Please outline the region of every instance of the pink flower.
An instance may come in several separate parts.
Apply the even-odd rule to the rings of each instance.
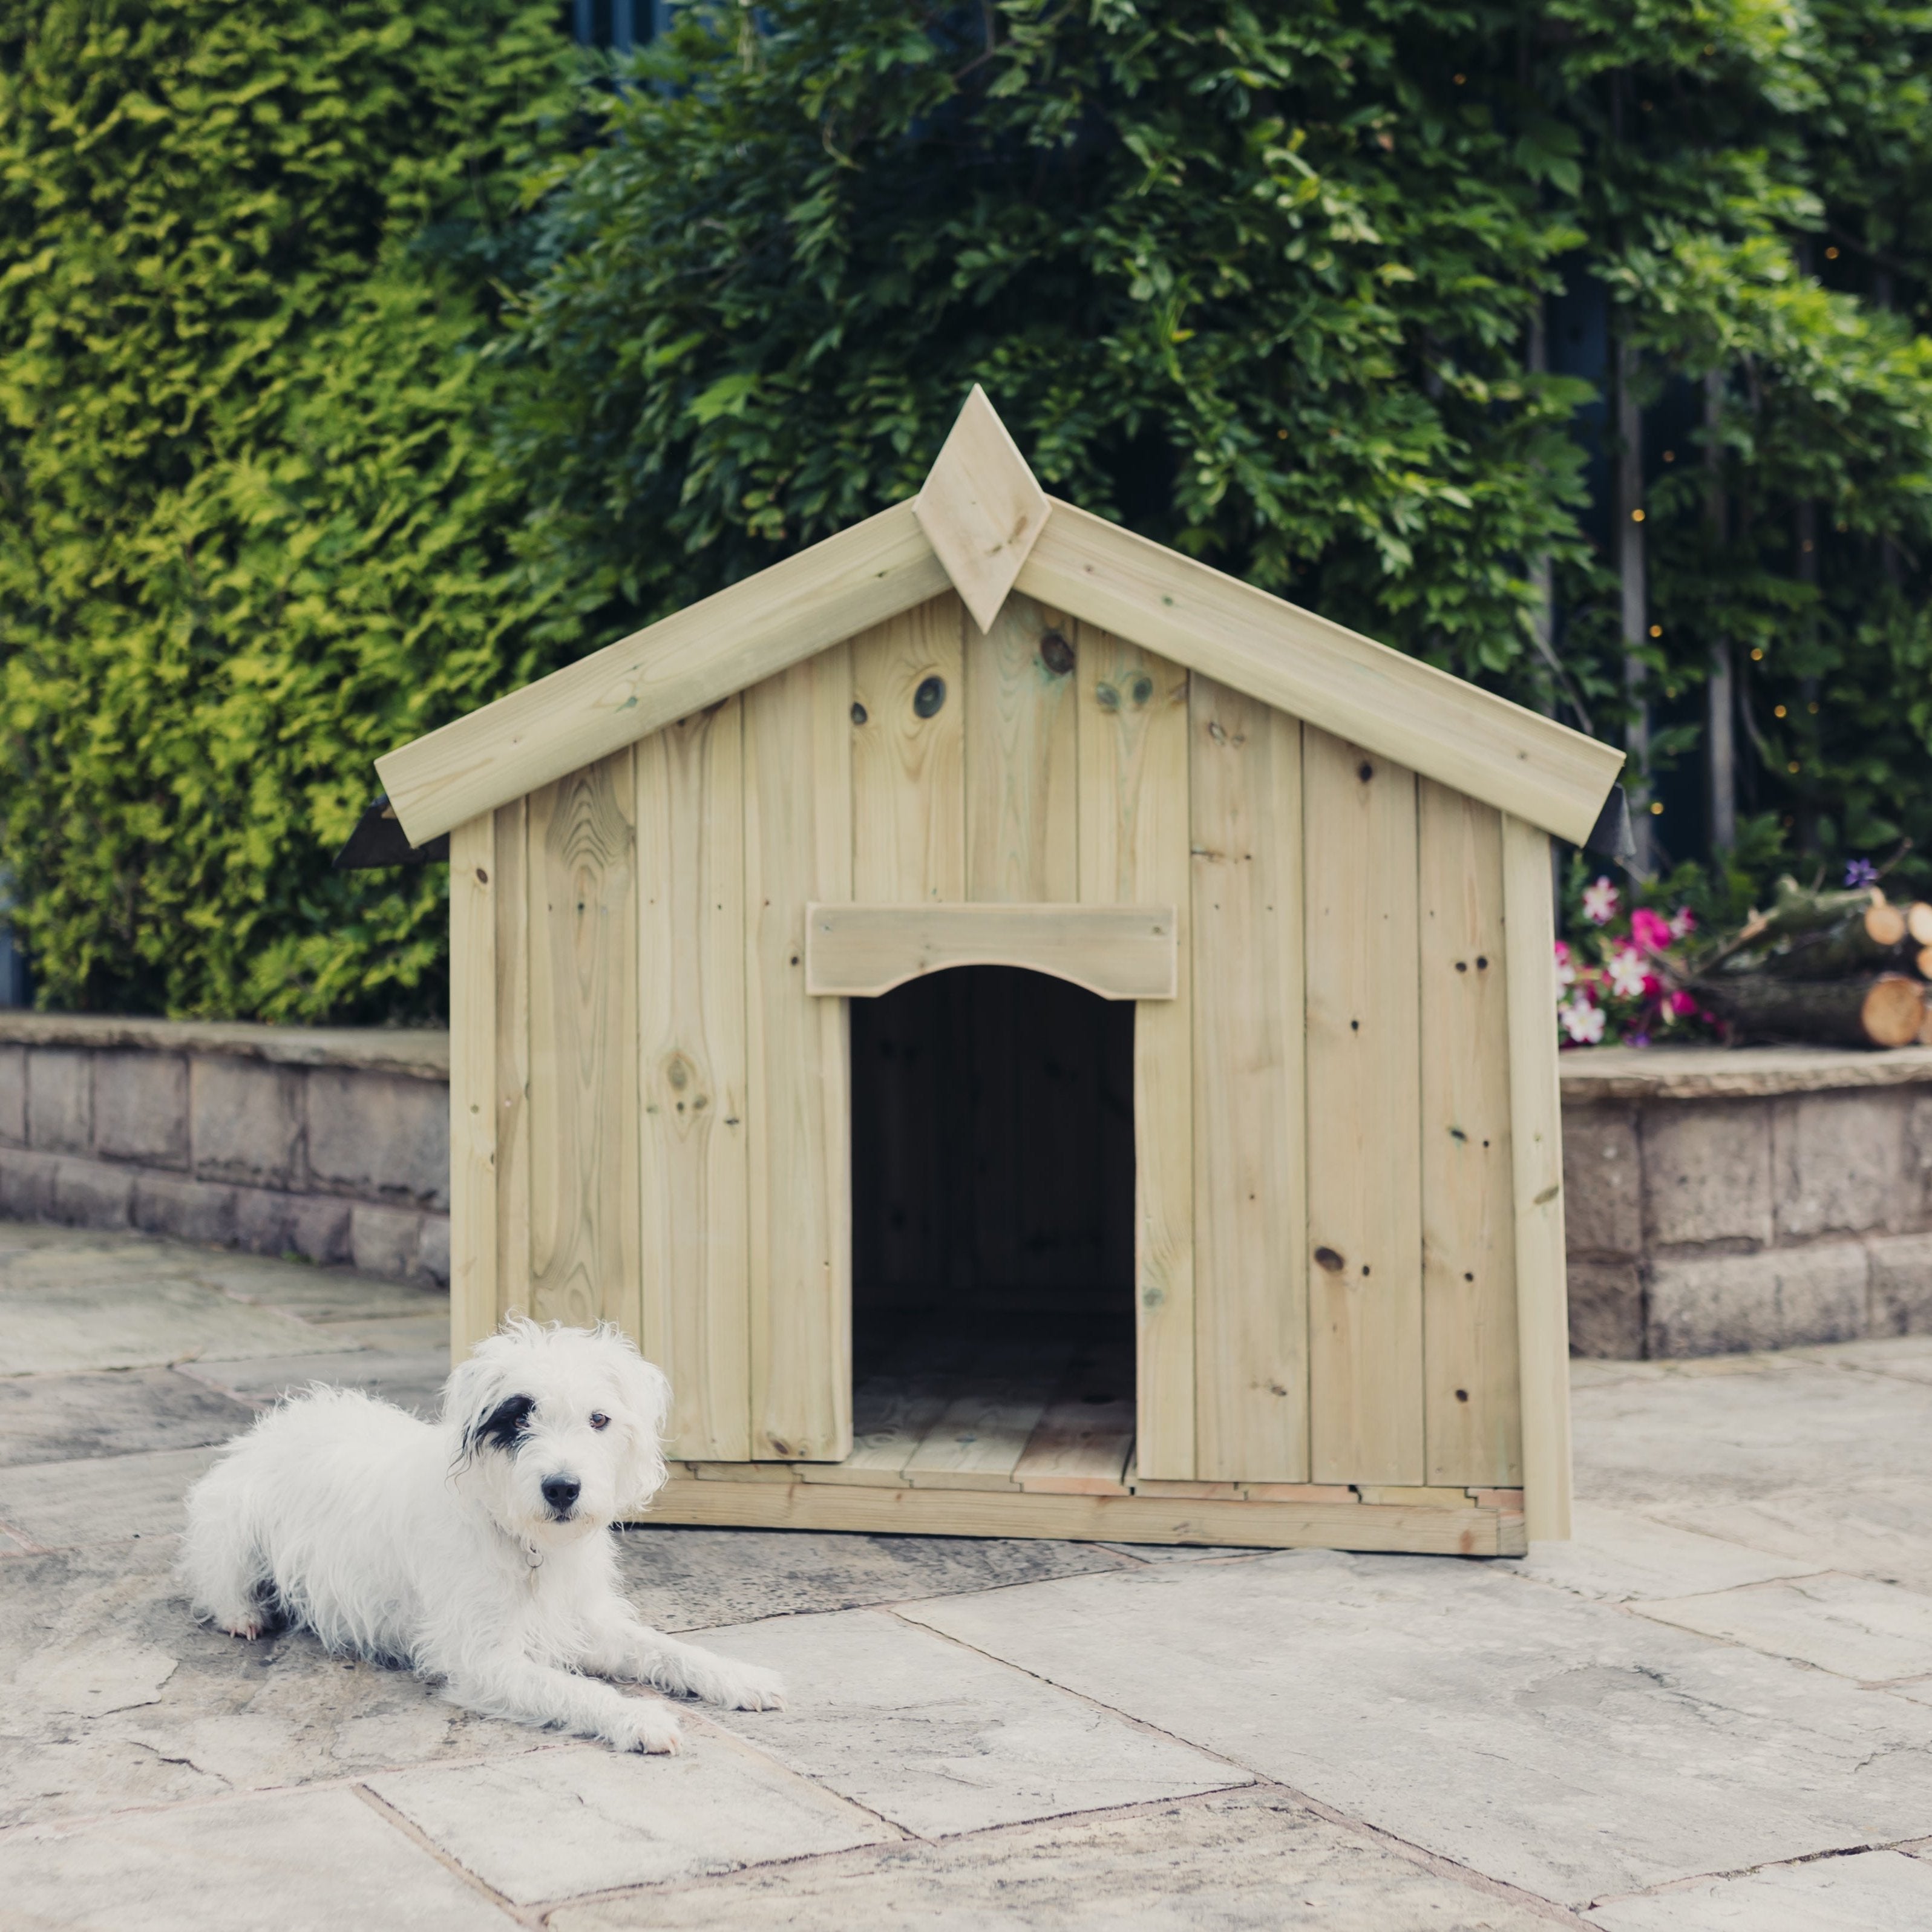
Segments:
[[[1662,992],[1662,981],[1654,974],[1646,973],[1642,984],[1643,995],[1647,998],[1654,998]]]
[[[1618,903],[1618,891],[1606,876],[1600,876],[1593,884],[1586,888],[1582,894],[1582,909],[1586,917],[1593,923],[1602,926],[1616,915]]]
[[[1671,994],[1666,1003],[1671,1012],[1678,1017],[1687,1017],[1696,1011],[1696,1000],[1688,992],[1679,990]]]
[[[1667,949],[1673,936],[1671,924],[1652,910],[1640,908],[1633,911],[1630,920],[1631,938],[1636,945],[1648,952],[1660,952]]]
[[[1570,949],[1566,942],[1559,940],[1555,942],[1554,950],[1556,980],[1559,988],[1569,986],[1575,982],[1576,973]]]
[[[1669,929],[1672,938],[1678,940],[1686,938],[1696,929],[1697,922],[1694,914],[1688,906],[1680,908],[1671,917],[1669,922]]]

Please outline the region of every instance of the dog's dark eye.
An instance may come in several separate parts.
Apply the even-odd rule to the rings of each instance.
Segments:
[[[602,1412],[593,1412],[589,1418],[590,1426],[593,1430],[602,1430],[608,1426],[610,1419],[608,1415]]]

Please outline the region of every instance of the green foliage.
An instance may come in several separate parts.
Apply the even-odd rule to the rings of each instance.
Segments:
[[[1519,346],[1558,256],[1582,238],[1544,184],[1576,172],[1560,127],[1515,130],[1455,94],[1447,72],[1475,22],[1460,8],[1402,4],[1370,10],[1169,0],[1158,8],[1012,0],[959,38],[962,10],[887,0],[780,0],[757,14],[694,6],[608,108],[603,143],[556,171],[544,220],[554,260],[516,313],[518,352],[540,373],[520,390],[514,460],[541,488],[539,535],[562,568],[607,597],[612,623],[661,612],[914,490],[971,381],[983,382],[1048,487],[1444,664],[1522,688],[1526,556],[1576,553],[1577,453],[1564,431],[1581,386],[1524,371]]]
[[[430,1015],[442,1003],[441,871],[334,875],[327,861],[374,790],[370,757],[528,675],[572,622],[549,608],[510,551],[521,500],[491,448],[488,424],[507,378],[477,354],[491,326],[485,284],[522,172],[556,150],[571,98],[551,8],[518,0],[233,6],[219,0],[56,0],[0,9],[0,802],[23,928],[49,1004],[288,1019]]]
[[[1932,881],[1932,633],[1925,593],[1932,501],[1932,8],[1872,0],[1459,2],[1016,0],[970,9],[913,0],[696,0],[615,84],[574,89],[550,4],[200,0],[13,0],[0,22],[0,811],[44,994],[55,1004],[290,1018],[429,1015],[441,999],[440,876],[328,873],[380,749],[914,491],[970,382],[984,382],[1048,487],[1492,688],[1618,734],[1632,696],[1612,564],[1585,496],[1584,382],[1540,372],[1536,322],[1558,288],[1604,287],[1676,461],[1653,460],[1646,506],[1654,638],[1637,652],[1657,772],[1698,756],[1700,688],[1719,640],[1737,658],[1749,752],[1742,836],[1726,863],[1670,881],[1702,914],[1734,916],[1772,875],[1916,842],[1903,876]],[[1544,581],[1565,614],[1557,653],[1537,633]]]
[[[982,14],[900,0],[778,0],[757,10],[694,4],[608,107],[604,141],[546,178],[549,266],[513,314],[515,352],[537,374],[518,394],[508,447],[538,487],[536,540],[614,627],[667,609],[912,490],[969,382],[984,382],[1050,487],[1446,667],[1618,736],[1630,705],[1613,562],[1582,510],[1577,383],[1533,373],[1531,320],[1559,279],[1605,286],[1658,420],[1690,414],[1648,500],[1654,640],[1637,652],[1656,772],[1696,754],[1712,644],[1731,642],[1744,682],[1750,833],[1707,887],[1723,898],[1797,860],[1887,848],[1903,832],[1932,852],[1932,650],[1921,560],[1932,532],[1932,346],[1922,332],[1932,256],[1932,10],[1860,0],[1802,9],[1730,0],[1636,10],[1616,0],[1480,7],[1417,0],[1253,8],[1232,0],[1010,0]],[[1718,370],[1724,539],[1713,541],[1697,384]],[[1535,639],[1535,559],[1548,560],[1565,619],[1560,668]]]

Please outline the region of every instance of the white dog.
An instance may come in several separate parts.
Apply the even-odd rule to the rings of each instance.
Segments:
[[[778,1708],[784,1694],[777,1676],[665,1636],[646,1627],[618,1589],[611,1523],[646,1501],[666,1480],[659,1439],[669,1395],[666,1379],[614,1328],[572,1329],[514,1318],[451,1375],[437,1426],[358,1392],[319,1388],[281,1403],[234,1442],[189,1492],[181,1574],[197,1615],[244,1639],[256,1637],[278,1617],[308,1628],[332,1651],[398,1662],[444,1682],[451,1700],[488,1714],[594,1736],[622,1749],[660,1752],[678,1748],[677,1718],[659,1702],[628,1696],[595,1677],[637,1681],[730,1708]]]

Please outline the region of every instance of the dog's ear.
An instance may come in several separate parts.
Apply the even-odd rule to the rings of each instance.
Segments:
[[[618,1373],[625,1415],[626,1454],[620,1470],[620,1492],[626,1506],[644,1502],[662,1487],[668,1475],[662,1449],[662,1438],[669,1415],[670,1391],[668,1379],[656,1366],[644,1359],[626,1339],[620,1354]]]
[[[480,1345],[468,1359],[458,1365],[444,1385],[441,1420],[458,1436],[460,1454],[466,1457],[475,1451],[478,1432],[502,1396],[506,1384],[505,1365],[496,1358],[499,1352],[491,1347],[494,1338]]]

